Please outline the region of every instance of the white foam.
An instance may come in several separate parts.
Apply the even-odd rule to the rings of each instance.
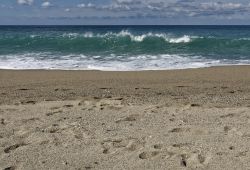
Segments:
[[[55,56],[54,54],[44,53],[26,53],[28,54],[8,55],[0,55],[0,69],[51,69],[74,70],[92,70],[115,71],[124,71],[147,70],[161,70],[178,69],[195,68],[215,66],[228,65],[250,64],[250,60],[232,60],[234,61],[226,60],[216,60],[206,59],[202,57],[198,56],[178,55],[149,55],[127,56],[121,56],[111,55],[106,57],[98,56],[74,55]]]
[[[34,38],[39,37],[39,35],[30,35],[30,38]]]
[[[250,41],[250,38],[241,38],[238,40]]]
[[[79,34],[77,33],[65,33],[61,36],[71,38],[75,38],[79,36]]]
[[[138,35],[134,35],[131,33],[127,31],[122,30],[121,32],[116,34],[117,33],[113,34],[115,33],[112,33],[108,35],[113,35],[119,37],[126,37],[126,36],[130,37],[132,41],[142,42],[145,38],[149,36],[150,32],[149,34]]]
[[[164,39],[166,42],[173,43],[187,43],[192,41],[192,38],[190,36],[186,35],[185,35],[181,37],[174,38],[173,36],[171,39],[170,35],[168,35],[164,33],[159,33],[161,34],[156,33],[152,33],[150,32],[146,34],[138,35],[134,35],[128,31],[124,31],[125,30],[121,31],[121,32],[117,34],[111,33],[105,35],[105,36],[112,35],[119,36],[117,37],[121,36],[123,37],[128,36],[130,37],[132,41],[140,42],[144,41],[145,38],[155,37]],[[192,37],[195,38],[199,38],[197,37]]]
[[[64,33],[62,36],[64,37],[71,38],[71,39],[83,37],[86,38],[90,38],[94,37],[94,34],[91,32],[85,32],[84,34],[76,33]]]
[[[86,32],[86,34],[85,32],[83,36],[86,38],[91,38],[95,35],[91,32]]]
[[[77,33],[65,33],[64,32],[63,37],[67,37],[72,39],[75,38],[83,37],[84,38],[94,38],[92,37],[99,38],[109,38],[124,37],[128,37],[132,40],[130,41],[140,42],[144,41],[147,38],[160,38],[164,40],[169,43],[188,43],[197,38],[203,38],[201,37],[193,37],[186,35],[179,37],[172,36],[168,34],[164,33],[153,33],[151,32],[143,34],[137,35],[130,32],[126,30],[123,30],[117,33],[110,32],[103,34],[97,33],[99,34],[94,34],[93,32]]]
[[[184,35],[183,37],[177,38],[173,38],[168,41],[171,43],[186,43],[191,42],[191,40],[190,36]]]

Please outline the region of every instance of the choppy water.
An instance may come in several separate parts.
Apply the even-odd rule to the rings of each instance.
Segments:
[[[250,64],[250,26],[0,26],[0,68],[9,69],[79,69],[118,70],[122,71],[127,70],[156,70],[171,69],[194,68],[221,65],[244,64]]]

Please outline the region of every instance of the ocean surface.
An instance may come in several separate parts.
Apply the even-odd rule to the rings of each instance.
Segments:
[[[214,66],[250,64],[250,26],[0,26],[0,69],[36,69],[95,70],[116,70],[120,71],[137,70],[162,70],[175,69],[194,68]]]

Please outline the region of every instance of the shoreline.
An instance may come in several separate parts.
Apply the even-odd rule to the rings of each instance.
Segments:
[[[160,70],[154,69],[136,70],[107,70],[89,69],[72,69],[74,68],[68,69],[50,69],[52,68],[44,69],[6,69],[0,68],[0,71],[5,71],[3,70],[10,71],[93,71],[110,72],[133,72],[156,71],[171,71],[186,70],[201,69],[212,68],[216,68],[233,67],[249,67],[250,65],[250,64],[229,64],[227,65],[217,65],[213,66],[195,67],[185,68],[167,69],[158,69]]]

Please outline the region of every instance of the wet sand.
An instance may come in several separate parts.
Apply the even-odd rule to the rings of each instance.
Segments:
[[[115,169],[228,169],[247,169],[250,165],[250,66],[228,66],[197,69],[162,71],[121,72],[81,71],[50,71],[38,70],[22,71],[0,70],[0,169]]]

